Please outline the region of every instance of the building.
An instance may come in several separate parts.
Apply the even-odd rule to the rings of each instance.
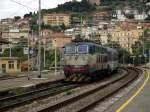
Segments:
[[[13,18],[7,18],[5,19],[1,19],[1,24],[11,24],[15,21],[14,20]]]
[[[146,21],[141,21],[129,20],[131,21],[127,20],[129,21],[118,22],[120,23],[120,27],[125,30],[129,30],[138,29],[150,29],[150,22]]]
[[[6,72],[6,74],[15,75],[17,73],[21,72],[21,67],[20,66],[21,62],[19,58],[15,57],[10,57],[12,58],[8,57],[1,57],[0,60],[0,72],[5,74]]]
[[[2,38],[9,40],[11,43],[18,43],[21,37],[26,38],[28,38],[28,31],[27,30],[25,31],[26,30],[22,31],[21,30],[17,28],[15,29],[10,29],[6,31],[3,31],[2,34]]]
[[[69,26],[71,22],[71,15],[70,14],[60,13],[55,13],[51,14],[47,14],[43,16],[43,21],[45,25],[58,26],[65,24],[63,25],[68,26]]]
[[[121,47],[127,49],[131,54],[132,52],[132,45],[136,43],[135,42],[139,40],[142,35],[143,31],[143,29],[139,29],[127,30],[116,30],[116,29],[112,31],[111,34],[111,41],[113,42],[117,42]]]
[[[149,16],[145,13],[141,13],[143,14],[138,14],[134,15],[134,19],[137,20],[144,20]]]
[[[95,12],[93,15],[93,23],[97,24],[98,23],[102,21],[104,21],[108,19],[108,13],[104,11],[102,12]]]
[[[72,37],[74,33],[74,28],[70,28],[72,29],[67,29],[64,31],[65,35],[70,36]]]
[[[72,38],[72,37],[67,36],[63,33],[52,33],[50,36],[52,44],[52,46],[53,48],[58,47],[56,48],[61,48],[66,44],[71,42]]]
[[[100,5],[101,4],[101,0],[86,0],[92,5]]]

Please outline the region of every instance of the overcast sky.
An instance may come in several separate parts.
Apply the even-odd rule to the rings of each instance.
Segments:
[[[19,16],[23,16],[25,13],[36,11],[38,10],[38,0],[0,0],[0,19],[11,17],[19,15]],[[42,4],[41,5],[42,9],[53,8],[57,6],[59,4],[61,4],[72,0],[41,0]],[[24,5],[24,6],[18,4],[15,2],[17,2]],[[77,0],[79,1],[81,0]],[[24,7],[25,6],[27,7]]]

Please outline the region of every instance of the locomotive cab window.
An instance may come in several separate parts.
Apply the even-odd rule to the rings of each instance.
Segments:
[[[84,54],[88,53],[88,46],[86,45],[78,45],[77,48],[77,52],[81,54],[83,53]]]
[[[75,54],[76,52],[76,46],[72,45],[74,46],[66,46],[65,49],[65,53],[68,54]]]

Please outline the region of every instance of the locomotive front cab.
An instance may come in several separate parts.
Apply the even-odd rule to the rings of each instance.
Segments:
[[[77,43],[75,44],[70,44],[65,46],[64,49],[64,71],[65,75],[74,74],[79,74],[77,73],[84,74],[88,74],[88,64],[89,58],[88,60],[89,53],[89,49],[88,45],[84,44],[80,44],[82,43],[78,44]]]

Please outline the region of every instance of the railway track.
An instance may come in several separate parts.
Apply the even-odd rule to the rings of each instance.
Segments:
[[[124,76],[119,78],[119,79],[108,82],[92,90],[73,97],[65,100],[54,105],[48,106],[49,107],[39,108],[40,109],[36,112],[66,112],[70,112],[71,109],[71,112],[84,112],[94,104],[109,96],[113,94],[127,85],[137,78],[138,76],[141,72],[140,70],[133,68],[129,68],[127,69],[128,73]]]
[[[15,95],[10,95],[3,97],[0,98],[0,111],[5,111],[9,109],[20,105],[24,105],[25,104],[33,101],[34,100],[43,98],[47,96],[50,96],[55,95],[68,90],[71,89],[78,87],[78,84],[70,84],[64,83],[61,81],[57,81],[52,84],[45,86],[47,87],[43,86],[39,87],[41,88],[37,88],[31,91],[28,91],[24,93]]]
[[[70,112],[70,108],[71,110],[71,112],[77,112],[79,111],[84,112],[95,103],[101,100],[117,91],[125,86],[135,79],[141,71],[139,70],[135,70],[134,68],[130,69],[132,68],[125,70],[128,71],[126,75],[123,75],[118,78],[115,78],[110,81],[106,79],[104,79],[102,84],[96,88],[95,88],[92,90],[85,92],[84,92],[81,94],[75,95],[75,96],[68,99],[66,99],[57,103],[53,105],[47,106],[42,108],[39,106],[36,107],[36,112],[53,112],[57,111],[66,112]],[[79,87],[81,87],[81,85],[77,84],[71,84],[63,83],[60,81],[56,82],[53,82],[53,83],[41,86],[41,85],[35,88],[34,90],[30,91],[26,91],[26,92],[22,94],[14,95],[7,96],[2,98],[0,96],[0,111],[6,111],[19,106],[22,106],[37,100],[49,97],[50,96],[54,96],[60,93]],[[31,108],[28,110],[34,111],[35,108]],[[120,73],[121,72],[117,73],[120,74]],[[90,104],[85,104],[88,103]]]

